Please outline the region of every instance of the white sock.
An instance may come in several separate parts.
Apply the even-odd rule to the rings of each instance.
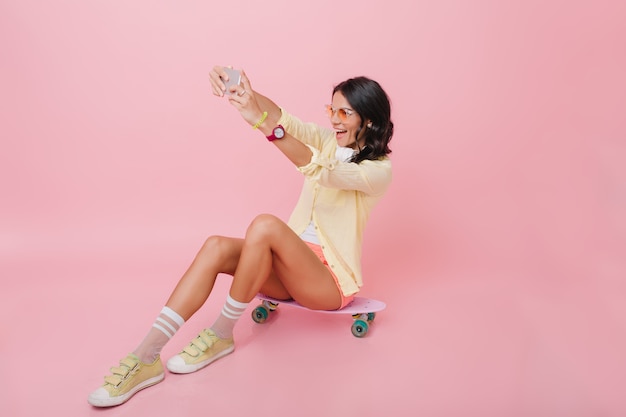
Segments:
[[[159,316],[157,317],[150,330],[142,342],[133,352],[143,363],[153,363],[160,354],[162,349],[184,323],[184,319],[180,315],[166,305],[161,311]]]
[[[211,327],[218,337],[222,339],[227,339],[232,338],[234,327],[238,320],[244,312],[249,303],[242,303],[235,300],[229,294],[224,305],[220,315]]]

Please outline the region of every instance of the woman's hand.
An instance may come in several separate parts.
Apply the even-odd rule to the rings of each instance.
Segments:
[[[241,74],[240,85],[234,85],[229,88],[228,100],[240,113],[243,118],[249,125],[254,126],[261,121],[257,131],[265,136],[269,135],[282,117],[282,112],[279,106],[267,97],[254,91],[246,74],[242,69]],[[299,167],[307,165],[311,160],[313,154],[310,148],[303,143],[287,133],[284,138],[271,142],[293,163]],[[226,89],[224,81],[228,81],[228,75],[223,67],[216,66],[210,72],[210,78],[213,94],[220,97],[224,96]]]
[[[212,70],[210,71],[209,76],[212,89],[214,95],[221,97],[225,94],[226,88],[224,82],[229,80],[228,74],[224,70],[225,67],[221,66],[214,66]]]
[[[259,121],[263,115],[263,111],[261,110],[256,98],[255,94],[244,71],[241,69],[241,84],[230,86],[230,95],[228,99],[233,106],[238,109],[241,115],[248,124],[253,125]],[[213,94],[220,97],[224,96],[226,89],[224,81],[228,81],[228,75],[221,66],[215,66],[211,71],[209,75],[212,88]]]
[[[248,124],[253,125],[259,121],[263,115],[263,113],[257,101],[256,95],[251,86],[248,78],[243,70],[241,70],[241,85],[233,86],[230,89],[232,93],[228,99],[233,106],[238,109],[241,115]]]

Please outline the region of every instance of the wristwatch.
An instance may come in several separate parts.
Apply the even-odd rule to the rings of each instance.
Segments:
[[[268,141],[273,141],[277,139],[282,139],[285,135],[285,130],[282,125],[277,125],[273,130],[271,135],[267,136]]]

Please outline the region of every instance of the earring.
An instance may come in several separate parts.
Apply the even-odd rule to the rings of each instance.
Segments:
[[[369,128],[372,128],[372,123],[371,122],[367,124],[368,129]]]

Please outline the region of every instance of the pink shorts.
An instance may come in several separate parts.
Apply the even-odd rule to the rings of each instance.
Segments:
[[[307,245],[318,257],[327,268],[331,274],[342,298],[341,306],[339,309],[343,308],[354,300],[354,295],[346,296],[343,293],[339,284],[338,279],[335,274],[330,267],[323,253],[321,246],[310,242],[304,241]]]

